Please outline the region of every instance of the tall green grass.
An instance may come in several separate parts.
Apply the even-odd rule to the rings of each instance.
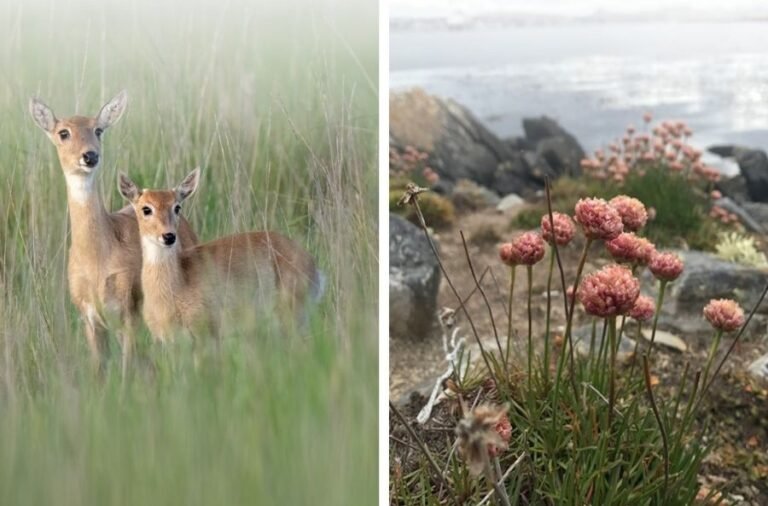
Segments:
[[[377,439],[376,139],[377,121],[377,2],[282,1],[158,2],[0,1],[0,64],[6,76],[0,84],[0,431],[0,505],[53,504],[372,504],[376,499]],[[116,340],[107,377],[99,381],[91,371],[81,324],[68,296],[66,277],[68,226],[65,185],[53,147],[28,116],[27,101],[33,94],[45,100],[59,116],[96,113],[101,105],[123,87],[130,93],[126,116],[105,134],[100,184],[108,208],[123,206],[116,189],[116,171],[123,170],[145,187],[169,187],[196,165],[203,167],[202,187],[184,211],[203,241],[238,231],[269,228],[285,232],[314,252],[328,277],[327,292],[306,331],[291,337],[251,324],[225,336],[219,353],[181,341],[165,348],[152,343],[144,330],[139,343],[140,358],[128,382],[121,382]]]

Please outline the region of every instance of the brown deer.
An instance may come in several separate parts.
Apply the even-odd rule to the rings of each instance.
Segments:
[[[279,233],[267,231],[231,235],[186,249],[179,245],[178,236],[182,202],[195,192],[199,184],[200,170],[195,168],[176,188],[169,190],[142,190],[124,174],[119,175],[119,191],[134,207],[140,235],[143,255],[142,288],[144,295],[143,317],[156,340],[169,341],[178,330],[183,329],[194,335],[199,331],[208,332],[217,338],[221,314],[234,307],[246,306],[250,314],[258,311],[288,316],[287,322],[301,322],[306,317],[307,303],[321,295],[323,280],[312,256],[300,246]]]
[[[101,164],[101,144],[104,131],[118,121],[123,114],[127,103],[127,93],[122,91],[104,106],[95,117],[75,116],[58,120],[50,108],[38,99],[30,99],[29,109],[34,121],[48,136],[56,148],[67,186],[68,204],[71,229],[71,243],[68,262],[68,281],[71,298],[84,320],[87,339],[93,359],[99,370],[103,370],[108,350],[107,321],[119,321],[118,335],[122,350],[122,370],[125,375],[133,349],[135,329],[141,301],[141,248],[137,222],[131,205],[112,213],[105,209],[101,195],[95,184]],[[196,237],[185,220],[179,224],[179,239],[183,246],[191,246],[197,243]]]

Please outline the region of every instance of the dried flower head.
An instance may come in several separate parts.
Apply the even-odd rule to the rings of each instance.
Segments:
[[[572,240],[575,234],[575,227],[571,218],[565,214],[557,212],[552,212],[552,221],[554,224],[554,237],[555,243],[559,246],[565,246]],[[545,241],[551,243],[552,241],[552,225],[549,214],[542,215],[541,224],[542,237]]]
[[[507,416],[508,406],[479,405],[472,412],[467,414],[456,426],[457,446],[459,453],[465,461],[471,474],[477,476],[482,473],[490,455],[494,456],[508,447],[508,443],[511,437],[511,425]]]
[[[503,262],[510,266],[519,265],[532,265],[538,262],[543,258],[545,251],[544,243],[540,235],[534,232],[526,232],[515,238],[511,243],[506,243],[501,246],[499,252],[500,257]]]
[[[618,236],[623,230],[623,223],[621,217],[616,209],[608,204],[605,200],[597,198],[590,198],[586,199],[580,199],[575,206],[575,219],[582,227],[586,236],[591,239],[611,240]]]
[[[640,287],[639,280],[633,276],[630,270],[623,266],[611,264],[584,278],[579,287],[577,293],[579,299],[588,314],[604,318],[625,314],[632,308],[639,295]]]
[[[641,265],[647,265],[656,251],[655,247],[651,242],[644,238],[637,236],[633,233],[625,233],[621,234],[613,240],[606,242],[606,247],[611,255],[617,262]]]
[[[632,318],[640,322],[648,321],[653,317],[655,310],[655,304],[652,298],[641,294],[636,300],[633,306],[627,314]]]
[[[636,231],[644,227],[648,219],[648,214],[644,205],[641,201],[635,198],[624,195],[620,195],[610,200],[609,204],[618,211],[624,226],[624,229],[630,231]]]
[[[656,252],[652,257],[650,262],[648,265],[651,271],[656,278],[663,281],[672,281],[678,278],[682,272],[684,267],[682,259],[676,254],[669,252]]]
[[[739,329],[744,323],[744,312],[737,302],[729,299],[713,299],[703,308],[703,313],[708,322],[716,329],[727,332],[730,332]]]

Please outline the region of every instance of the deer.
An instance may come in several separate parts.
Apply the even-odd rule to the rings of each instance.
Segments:
[[[44,131],[55,146],[66,184],[71,233],[67,274],[70,298],[82,318],[93,364],[101,373],[105,370],[109,349],[109,329],[111,322],[118,322],[118,340],[122,350],[122,369],[124,378],[133,351],[137,324],[140,319],[142,254],[138,226],[133,207],[127,206],[115,212],[109,212],[105,207],[96,183],[102,160],[102,138],[105,131],[121,119],[127,104],[127,93],[122,91],[102,107],[95,117],[75,116],[58,119],[50,107],[36,97],[29,101],[29,109],[35,123]],[[197,238],[186,220],[179,222],[179,242],[186,247],[197,243]]]
[[[324,276],[317,268],[314,258],[301,246],[278,232],[260,231],[230,235],[186,249],[179,245],[178,236],[183,202],[196,192],[200,179],[200,169],[196,168],[175,188],[168,190],[142,190],[124,173],[119,174],[118,188],[121,194],[134,208],[139,230],[143,257],[141,280],[144,297],[143,317],[154,339],[166,344],[182,331],[195,338],[206,331],[218,342],[222,315],[233,305],[244,305],[249,314],[254,314],[253,309],[282,316],[282,322],[291,325],[305,321],[310,303],[318,300],[323,293]]]

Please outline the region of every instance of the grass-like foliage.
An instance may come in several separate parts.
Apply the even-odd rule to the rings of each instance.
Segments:
[[[415,430],[395,405],[392,436],[390,495],[392,504],[416,504],[661,505],[719,504],[723,497],[719,492],[702,490],[697,479],[710,448],[696,420],[708,391],[753,315],[757,305],[747,319],[735,300],[713,300],[702,310],[715,334],[704,366],[687,365],[680,375],[678,388],[671,395],[660,395],[651,375],[658,315],[666,292],[685,267],[675,254],[656,251],[655,246],[640,236],[648,216],[645,207],[637,200],[623,197],[609,201],[588,198],[576,204],[575,215],[580,233],[569,216],[548,212],[539,217],[541,233],[527,232],[500,247],[500,265],[509,280],[507,315],[502,314],[490,303],[476,274],[480,271],[464,241],[467,265],[475,282],[473,287],[455,287],[448,272],[442,271],[457,300],[456,315],[440,315],[444,331],[454,343],[458,334],[477,345],[481,357],[474,364],[453,360],[453,372],[443,385],[446,400],[434,411],[436,420],[421,419],[427,424]],[[482,340],[473,321],[477,318],[462,302],[471,291],[482,297],[492,324],[494,339]],[[547,307],[540,321],[534,321],[532,309],[532,270],[548,268]],[[561,254],[577,232],[585,236],[578,266],[563,266]],[[585,268],[587,257],[602,243],[616,262],[591,273]],[[617,358],[622,336],[636,337],[634,360],[622,365]],[[582,323],[591,322],[591,334],[579,336],[588,353],[577,353],[574,323],[577,312]],[[656,301],[641,294],[640,270],[648,268],[653,276]],[[527,306],[528,324],[516,329],[510,316],[513,306]],[[420,217],[418,187],[411,187],[406,199]],[[720,348],[722,337],[736,331],[725,353]],[[553,317],[553,306],[562,304],[564,319]],[[639,336],[643,326],[650,330],[650,342]]]
[[[714,251],[719,239],[719,235],[725,226],[709,216],[711,203],[706,193],[688,180],[683,174],[671,171],[662,166],[648,166],[642,171],[631,171],[622,181],[621,185],[611,180],[598,181],[588,178],[575,179],[571,178],[562,178],[553,183],[553,194],[557,195],[552,202],[553,210],[560,212],[570,212],[579,198],[584,195],[592,195],[607,199],[623,194],[639,199],[652,211],[653,215],[645,230],[645,235],[661,246],[685,246],[695,249]],[[539,226],[541,216],[546,210],[547,202],[542,202],[524,210],[513,218],[513,226],[526,229]]]
[[[59,2],[6,2],[0,10],[0,61],[7,77],[0,86],[0,201],[0,504],[116,505],[155,504],[372,504],[376,496],[377,361],[376,286],[377,3],[359,2],[325,5],[299,0],[283,2]],[[121,380],[118,342],[113,337],[111,358],[104,379],[93,374],[81,322],[69,299],[66,277],[68,226],[65,182],[53,147],[29,117],[27,101],[38,95],[61,116],[95,114],[104,102],[124,87],[130,96],[126,116],[104,135],[103,161],[98,183],[108,209],[123,207],[115,181],[119,169],[147,188],[168,188],[198,164],[203,170],[202,186],[183,211],[203,242],[234,232],[274,228],[292,237],[314,254],[328,278],[326,295],[304,330],[288,336],[258,322],[236,325],[217,348],[202,339],[194,345],[182,339],[165,347],[152,343],[146,330],[141,331],[136,363],[125,381]]]

